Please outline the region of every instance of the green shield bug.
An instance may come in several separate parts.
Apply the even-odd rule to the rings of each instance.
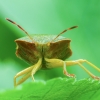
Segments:
[[[47,69],[52,68],[61,67],[63,68],[63,72],[66,76],[71,77],[75,77],[75,75],[73,74],[69,74],[66,69],[66,66],[78,65],[86,71],[91,77],[95,79],[100,80],[100,78],[94,75],[81,64],[84,62],[85,62],[98,71],[100,71],[100,69],[93,64],[86,60],[82,59],[71,61],[65,61],[65,59],[66,59],[72,55],[72,52],[70,48],[70,44],[71,40],[61,36],[59,36],[69,30],[76,28],[78,27],[76,26],[71,27],[67,29],[66,29],[56,36],[57,35],[42,35],[44,34],[36,35],[29,35],[21,26],[17,24],[13,21],[7,18],[6,20],[7,20],[12,23],[19,27],[19,28],[27,34],[27,36],[25,37],[20,38],[15,40],[16,44],[17,44],[17,48],[16,53],[17,57],[18,57],[22,59],[28,63],[32,65],[31,66],[23,70],[15,75],[14,80],[14,86],[16,86],[22,83],[31,76],[32,76],[33,81],[34,79],[33,75],[35,74],[37,70],[42,69]],[[23,77],[16,82],[16,78],[21,77],[19,76],[23,76]]]

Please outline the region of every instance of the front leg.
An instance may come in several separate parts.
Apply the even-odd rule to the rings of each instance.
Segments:
[[[38,62],[34,65],[32,65],[32,66],[25,69],[16,74],[14,78],[14,85],[15,87],[19,85],[29,78],[31,75],[33,80],[34,80],[34,77],[33,76],[36,72],[38,70],[41,68],[42,58],[39,58]],[[18,82],[16,82],[16,78],[20,77],[21,76],[22,76],[21,79],[18,80]]]
[[[72,74],[69,74],[66,69],[66,66],[70,66],[78,64],[76,65],[78,65],[86,71],[91,77],[95,79],[100,80],[100,77],[98,77],[93,74],[82,65],[82,63],[86,62],[88,64],[95,69],[100,72],[100,69],[93,64],[86,60],[81,59],[72,61],[65,61],[58,59],[51,59],[45,58],[45,59],[47,63],[47,68],[54,68],[59,67],[63,67],[63,71],[66,76],[74,77],[76,75]]]

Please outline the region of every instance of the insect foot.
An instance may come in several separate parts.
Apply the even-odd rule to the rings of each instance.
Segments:
[[[66,62],[64,60],[63,65],[64,63],[63,67],[63,71],[64,75],[68,76],[69,77],[75,77],[75,75],[73,74],[69,74],[66,69]]]
[[[65,75],[69,77],[75,78],[76,77],[75,74],[70,74],[66,71],[65,70],[63,71],[64,75]]]
[[[92,76],[93,79],[100,80],[100,77],[94,76]]]

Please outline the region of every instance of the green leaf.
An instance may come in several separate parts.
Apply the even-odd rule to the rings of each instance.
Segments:
[[[0,100],[100,100],[100,85],[99,81],[89,79],[85,79],[78,81],[74,80],[76,79],[70,78],[72,79],[62,78],[56,78],[58,79],[53,79],[46,82],[33,82],[22,85],[24,86],[19,86],[15,89],[6,91],[7,92],[0,93]]]

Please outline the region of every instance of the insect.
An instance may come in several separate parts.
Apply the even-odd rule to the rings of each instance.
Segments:
[[[72,54],[72,52],[70,48],[70,44],[71,40],[66,38],[67,37],[63,37],[60,35],[66,32],[66,31],[71,30],[75,28],[77,28],[77,26],[69,27],[71,28],[66,29],[59,34],[57,35],[42,35],[44,34],[36,35],[30,35],[19,25],[13,21],[7,18],[5,19],[12,23],[19,27],[19,28],[27,34],[27,36],[25,37],[20,38],[15,40],[15,41],[17,45],[16,53],[17,57],[21,58],[22,59],[31,65],[31,66],[21,71],[15,75],[14,80],[14,85],[15,87],[22,83],[31,76],[34,81],[34,76],[33,76],[36,72],[37,70],[42,69],[48,69],[52,68],[61,67],[63,68],[63,72],[66,76],[71,77],[75,77],[75,75],[73,74],[69,74],[66,69],[66,66],[78,65],[86,71],[91,77],[95,79],[100,80],[100,77],[98,77],[94,75],[81,64],[84,63],[84,62],[88,64],[92,67],[98,71],[100,71],[100,69],[90,62],[86,60],[82,59],[75,60],[71,61],[65,61],[65,59],[69,58]],[[15,80],[22,75],[22,78],[17,81]]]

